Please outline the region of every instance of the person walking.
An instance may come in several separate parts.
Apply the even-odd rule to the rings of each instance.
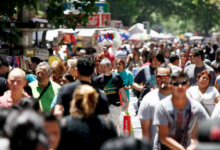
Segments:
[[[156,125],[158,128],[158,133],[160,141],[158,143],[161,150],[164,149],[185,150],[186,149],[195,149],[196,145],[195,146],[196,140],[195,133],[197,126],[198,122],[203,121],[201,120],[209,119],[208,115],[204,108],[198,101],[188,99],[186,95],[186,91],[190,85],[187,79],[187,76],[183,73],[179,73],[172,74],[170,82],[170,88],[172,92],[172,96],[169,96],[159,102],[155,109],[153,125]]]
[[[158,88],[157,88],[154,90],[145,95],[141,103],[139,108],[138,117],[140,121],[142,130],[143,137],[145,137],[150,140],[152,145],[153,145],[153,150],[156,149],[158,149],[157,141],[158,137],[157,126],[153,125],[154,114],[156,105],[163,99],[171,95],[171,91],[169,88],[169,82],[170,76],[172,72],[171,68],[165,64],[161,64],[163,65],[158,66],[156,70],[156,76],[155,76]]]
[[[111,61],[111,65],[112,69],[116,69],[115,62],[115,56],[111,53],[109,53],[109,46],[108,45],[104,45],[103,48],[103,52],[101,54],[105,55],[103,56],[107,58]]]

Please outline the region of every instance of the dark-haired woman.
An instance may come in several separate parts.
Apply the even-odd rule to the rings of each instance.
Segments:
[[[197,75],[198,86],[191,86],[187,91],[188,96],[195,100],[199,101],[203,106],[210,117],[215,107],[215,104],[219,102],[220,98],[219,92],[217,91],[215,87],[209,85],[209,84],[211,80],[211,73],[209,71],[205,70],[203,71]]]
[[[213,70],[214,68],[216,78],[215,85],[214,85],[216,89],[220,92],[220,63],[214,63],[212,66]]]
[[[89,150],[87,149],[95,150],[99,150],[102,144],[106,141],[111,138],[117,137],[117,134],[113,124],[109,119],[102,116],[100,116],[94,115],[94,111],[96,107],[98,100],[98,94],[94,88],[88,85],[81,85],[76,88],[76,89],[73,95],[74,99],[71,101],[70,111],[70,115],[63,118],[61,122],[62,126],[61,131],[61,139],[60,144],[58,148],[58,150],[66,150],[71,148],[78,150]]]
[[[143,64],[143,63],[140,59],[140,54],[139,53],[135,53],[133,56],[133,60],[131,60],[129,66],[128,67],[128,71],[129,69],[132,73],[133,72],[133,68],[137,67],[141,67]]]
[[[220,48],[218,48],[215,53],[215,60],[214,60],[210,63],[213,65],[216,63],[220,63]]]

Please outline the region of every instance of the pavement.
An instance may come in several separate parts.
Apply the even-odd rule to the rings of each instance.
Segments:
[[[134,134],[135,138],[140,139],[142,139],[142,131],[139,119],[138,119],[136,115],[135,117],[135,110],[133,104],[134,103],[137,101],[137,98],[134,96],[132,91],[128,92],[130,93],[130,101],[128,111],[130,112],[132,125],[133,126]]]

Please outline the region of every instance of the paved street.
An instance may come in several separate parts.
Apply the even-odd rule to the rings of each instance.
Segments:
[[[133,96],[133,92],[130,91],[130,100],[129,109],[128,109],[131,115],[131,119],[133,127],[135,138],[140,139],[142,138],[142,134],[140,122],[137,117],[136,115],[135,117],[135,110],[133,104],[135,101],[136,103],[137,98]]]

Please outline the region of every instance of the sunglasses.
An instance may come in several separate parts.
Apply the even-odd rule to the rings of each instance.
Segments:
[[[159,79],[166,78],[164,79],[169,79],[170,75],[157,75],[156,77]]]
[[[95,61],[100,63],[102,61]]]
[[[180,83],[183,87],[184,86],[187,84],[187,81],[178,81],[180,82],[176,81],[171,84],[174,86],[179,86]]]
[[[193,59],[195,56],[196,55],[189,55],[189,58]]]

